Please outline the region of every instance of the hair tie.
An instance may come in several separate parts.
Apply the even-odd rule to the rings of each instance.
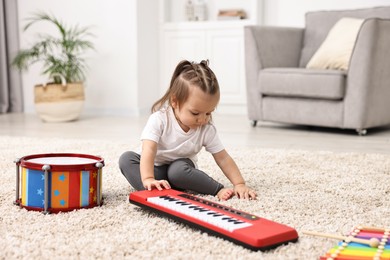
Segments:
[[[203,60],[199,63],[206,67],[210,66],[209,65],[209,60],[207,59],[208,60]]]

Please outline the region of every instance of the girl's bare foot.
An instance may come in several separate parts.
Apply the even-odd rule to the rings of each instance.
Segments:
[[[233,189],[226,188],[222,188],[217,194],[216,196],[221,200],[227,200],[231,198],[232,196],[233,198],[234,193]]]

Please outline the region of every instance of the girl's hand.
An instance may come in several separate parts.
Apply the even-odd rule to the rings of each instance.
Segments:
[[[256,193],[255,191],[251,189],[247,186],[244,184],[239,184],[234,186],[234,192],[237,197],[241,199],[256,199],[257,194]]]
[[[144,184],[145,189],[150,190],[152,190],[154,187],[158,189],[158,190],[169,189],[171,188],[170,185],[167,180],[157,180],[153,178],[148,178],[143,181],[143,186]]]

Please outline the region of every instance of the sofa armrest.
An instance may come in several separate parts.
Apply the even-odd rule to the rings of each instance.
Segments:
[[[299,63],[302,46],[304,28],[298,28],[277,27],[261,26],[247,26],[244,28],[245,46],[245,69],[246,75],[247,97],[248,117],[252,120],[261,120],[261,100],[260,89],[258,85],[258,77],[260,70],[269,67],[298,67]]]
[[[388,49],[390,45],[390,19],[371,18],[366,20],[362,25],[357,38],[350,62],[347,78],[347,86],[345,96],[344,121],[344,126],[348,128],[366,128],[378,126],[390,123],[390,53]]]

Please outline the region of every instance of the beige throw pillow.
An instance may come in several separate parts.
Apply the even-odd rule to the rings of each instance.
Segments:
[[[329,32],[326,38],[322,44],[307,64],[306,68],[317,69],[334,69],[347,70],[349,65],[349,61],[356,41],[357,36],[364,19],[348,18],[342,18],[335,24]]]

